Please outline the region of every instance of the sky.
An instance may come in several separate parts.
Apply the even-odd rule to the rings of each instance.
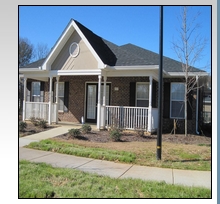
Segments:
[[[160,10],[160,6],[18,6],[18,25],[19,37],[27,38],[35,47],[39,44],[46,44],[49,49],[52,48],[64,30],[71,19],[76,20],[101,37],[114,43],[120,46],[124,44],[131,43],[154,52],[159,53]],[[163,55],[179,61],[172,47],[172,43],[179,38],[179,34],[177,30],[180,28],[180,22],[177,17],[180,15],[180,6],[163,6]],[[193,65],[198,68],[203,69],[209,73],[211,72],[210,66],[211,62],[211,6],[193,6],[190,11],[190,15],[199,12],[201,13],[197,19],[200,26],[198,31],[202,37],[207,39],[207,44],[201,58]]]

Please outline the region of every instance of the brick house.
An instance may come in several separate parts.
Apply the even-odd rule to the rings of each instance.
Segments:
[[[159,55],[155,53],[132,44],[118,46],[98,36],[77,21],[71,19],[69,23],[52,49],[47,58],[34,62],[24,67],[19,68],[19,76],[23,78],[24,82],[23,121],[33,117],[45,118],[50,124],[58,121],[79,122],[92,123],[96,123],[98,129],[107,128],[114,125],[124,129],[143,129],[150,132],[157,130],[158,110],[158,85]],[[177,121],[178,132],[184,131],[184,76],[181,63],[170,58],[164,57],[163,62],[163,132],[172,132],[174,118]],[[200,121],[201,112],[199,109],[199,89],[196,89],[189,94],[188,101],[188,130],[192,133],[198,132]],[[190,77],[204,76],[208,74],[202,70],[196,68],[191,68]]]

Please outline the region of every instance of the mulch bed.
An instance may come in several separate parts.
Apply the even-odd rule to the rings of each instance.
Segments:
[[[46,128],[42,128],[38,126],[36,126],[30,122],[26,122],[27,124],[27,126],[23,132],[19,132],[19,137],[22,137],[27,136],[33,134],[39,133],[40,132],[49,130],[56,127],[57,126],[47,126]]]
[[[202,136],[198,135],[189,135],[187,136],[183,135],[179,135],[166,134],[162,135],[162,140],[163,142],[167,142],[183,144],[211,144],[211,137]],[[75,139],[93,142],[104,143],[110,142],[114,141],[110,138],[109,131],[91,131],[90,133],[84,134],[82,133],[80,136],[73,138],[67,133],[67,134],[60,135],[55,137],[60,139],[67,140],[71,140]],[[123,133],[122,131],[122,136],[118,142],[145,142],[156,141],[157,139],[157,135],[149,135],[139,136],[136,132],[128,131],[124,131]]]

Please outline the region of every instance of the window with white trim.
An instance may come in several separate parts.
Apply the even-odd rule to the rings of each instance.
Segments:
[[[31,101],[34,102],[40,102],[40,87],[41,83],[39,82],[32,82],[32,89],[31,94],[32,92],[32,97]]]
[[[58,82],[58,111],[64,111],[64,82]],[[54,90],[55,102],[56,100],[56,87],[57,81],[55,84]]]
[[[145,82],[137,82],[136,85],[136,106],[139,107],[148,107],[149,105],[149,83]]]
[[[170,105],[170,116],[171,118],[175,118],[184,119],[185,117],[184,111],[185,109],[185,105],[184,101],[185,95],[185,84],[183,83],[171,83],[171,91],[170,98],[171,96]]]

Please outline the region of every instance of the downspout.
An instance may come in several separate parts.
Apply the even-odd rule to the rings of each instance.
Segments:
[[[199,109],[198,111],[199,103],[199,89],[198,84],[199,86],[198,81],[198,75],[196,75],[197,87],[197,92],[196,107],[196,134],[200,134],[198,130],[198,115]]]

